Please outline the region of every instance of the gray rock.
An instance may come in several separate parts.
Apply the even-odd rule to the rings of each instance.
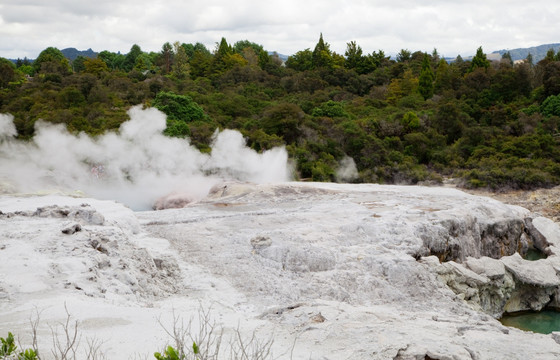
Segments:
[[[63,234],[71,235],[82,230],[81,225],[77,223],[75,223],[71,225],[66,227],[61,230]]]
[[[487,277],[492,280],[501,279],[505,276],[506,272],[505,266],[501,261],[487,257],[476,258],[470,257],[464,263],[466,267],[478,274]]]
[[[547,259],[545,259],[534,261],[528,261],[523,259],[519,254],[515,253],[514,255],[502,258],[501,261],[505,265],[506,269],[512,273],[517,281],[524,284],[542,288],[545,287],[556,287],[560,285],[560,280],[556,274],[556,271]]]

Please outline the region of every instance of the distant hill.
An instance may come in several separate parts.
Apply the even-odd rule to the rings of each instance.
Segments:
[[[536,63],[541,60],[545,57],[548,50],[552,49],[557,53],[560,49],[560,43],[555,43],[553,44],[545,44],[534,47],[526,48],[521,48],[506,50],[499,50],[495,51],[488,55],[488,59],[493,59],[495,56],[498,60],[505,53],[509,51],[513,61],[525,59],[530,52],[533,57],[533,63],[537,64]]]
[[[280,54],[275,51],[268,51],[269,56],[270,55],[272,55],[276,54],[280,60],[284,61],[284,62],[288,59],[289,55]]]
[[[82,56],[90,58],[96,58],[98,53],[93,51],[90,47],[89,49],[84,51],[78,50],[75,48],[65,48],[67,49],[62,49],[61,51],[65,57],[71,61],[75,60],[78,56]]]

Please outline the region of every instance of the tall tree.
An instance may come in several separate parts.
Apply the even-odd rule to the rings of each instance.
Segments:
[[[439,93],[443,92],[444,90],[448,90],[452,88],[452,78],[449,65],[445,59],[441,59],[438,64],[438,66],[436,70],[434,86],[434,92]]]
[[[384,66],[386,66],[390,61],[390,56],[386,56],[383,50],[378,50],[380,51],[373,51],[368,57],[370,60],[373,67],[372,71],[379,67]]]
[[[174,48],[175,52],[174,59],[172,66],[172,73],[175,78],[180,79],[184,79],[188,76],[189,68],[188,58],[185,49],[179,42],[174,42]]]
[[[486,55],[483,51],[482,47],[478,47],[476,54],[473,58],[471,62],[471,67],[470,65],[469,71],[473,71],[478,68],[483,68],[487,69],[490,65],[490,61],[487,59]]]
[[[419,86],[419,91],[425,101],[433,96],[434,85],[433,83],[434,79],[434,75],[432,69],[431,70],[430,57],[426,54],[424,54],[421,71],[420,74],[418,88]]]
[[[160,61],[162,66],[162,70],[163,74],[167,74],[170,72],[172,64],[173,53],[173,49],[172,45],[168,42],[167,42],[162,45],[162,50],[160,53]]]
[[[349,69],[354,69],[358,68],[363,60],[363,52],[361,46],[357,45],[355,41],[350,41],[352,42],[347,43],[347,47],[345,53],[346,60],[345,67]]]
[[[529,52],[525,60],[527,64],[528,63],[531,66],[535,65],[534,64],[534,62],[533,55],[530,53]]]
[[[229,45],[223,36],[214,53],[214,57],[212,63],[212,72],[216,74],[222,73],[226,71],[228,67],[228,59],[233,53],[233,48]]]
[[[513,65],[513,61],[511,55],[509,51],[506,51],[502,56],[502,62],[505,62],[506,64]]]
[[[554,61],[555,56],[555,52],[554,49],[550,48],[547,52],[544,58],[546,60],[550,61],[550,62]]]
[[[399,53],[397,54],[396,58],[397,62],[401,62],[400,63],[410,60],[412,54],[411,53],[408,49],[401,49]]]
[[[271,63],[271,58],[267,51],[263,50],[258,53],[258,64],[261,69],[265,69],[267,65],[267,64]]]
[[[333,62],[332,53],[330,49],[330,45],[323,40],[323,36],[321,32],[319,40],[314,49],[312,55],[312,63],[314,68],[332,68]]]
[[[190,73],[192,78],[195,79],[199,77],[208,76],[210,72],[212,65],[213,57],[211,53],[204,47],[204,49],[198,48],[200,49],[195,50],[189,62],[190,66]]]
[[[131,71],[134,67],[136,63],[137,59],[142,53],[142,51],[139,45],[135,44],[131,47],[131,48],[128,54],[125,56],[123,64],[123,70],[127,71],[127,72]]]

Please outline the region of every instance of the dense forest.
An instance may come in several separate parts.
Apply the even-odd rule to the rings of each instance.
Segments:
[[[223,38],[212,52],[202,44],[164,43],[160,52],[145,52],[135,44],[126,55],[102,50],[95,59],[79,56],[71,62],[56,48],[48,47],[33,62],[18,60],[16,64],[0,57],[0,113],[12,113],[20,140],[25,141],[33,136],[35,122],[40,119],[65,124],[69,131],[95,135],[115,130],[127,119],[126,110],[137,104],[156,107],[168,115],[166,135],[187,138],[202,151],[208,151],[214,130],[224,128],[237,129],[246,137],[248,146],[259,152],[283,144],[296,164],[297,178],[318,181],[347,181],[409,184],[439,182],[448,177],[460,179],[462,186],[498,189],[524,189],[560,185],[560,54],[550,50],[544,59],[534,65],[531,56],[515,65],[507,52],[500,61],[489,61],[480,47],[469,62],[459,57],[449,63],[434,50],[431,54],[402,49],[393,60],[381,50],[367,54],[352,40],[343,55],[333,52],[321,35],[315,47],[299,51],[284,61],[258,44],[245,40],[231,45]],[[359,177],[337,179],[337,168],[350,158],[355,162]]]

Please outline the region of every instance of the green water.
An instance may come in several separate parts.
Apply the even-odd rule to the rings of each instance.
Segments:
[[[531,313],[525,313],[506,315],[500,319],[501,323],[506,326],[515,327],[527,331],[545,334],[549,334],[554,331],[560,331],[560,312],[548,310],[543,310],[543,311]]]
[[[540,250],[534,249],[529,249],[525,257],[526,260],[535,261],[535,260],[544,259],[546,258],[546,255],[542,252]]]

